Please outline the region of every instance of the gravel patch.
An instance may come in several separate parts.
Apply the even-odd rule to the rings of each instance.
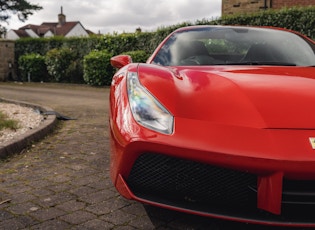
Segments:
[[[30,130],[35,128],[39,126],[43,120],[44,118],[42,115],[37,112],[32,108],[18,105],[10,103],[0,103],[0,111],[4,114],[10,119],[12,119],[18,121],[18,128],[17,130],[5,129],[0,131],[0,143],[3,143],[11,140],[18,136],[23,134]]]

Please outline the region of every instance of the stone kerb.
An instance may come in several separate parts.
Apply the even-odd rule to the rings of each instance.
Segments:
[[[0,159],[3,159],[14,154],[16,154],[20,152],[32,143],[41,139],[49,133],[53,131],[53,130],[57,124],[57,119],[56,115],[48,115],[50,116],[45,116],[40,126],[37,127],[29,131],[13,140],[4,143],[0,143]],[[45,107],[38,105],[24,102],[18,101],[2,98],[0,98],[0,102],[4,102],[17,104],[23,106],[27,106],[37,110],[41,112],[51,111],[50,107]]]

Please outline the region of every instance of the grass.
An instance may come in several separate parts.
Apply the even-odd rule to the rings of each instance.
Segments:
[[[8,117],[0,111],[0,131],[4,129],[9,129],[14,130],[18,129],[18,121],[6,118]]]

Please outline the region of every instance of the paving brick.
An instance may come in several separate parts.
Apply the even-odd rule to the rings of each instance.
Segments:
[[[16,216],[18,217],[8,219],[0,222],[0,229],[7,230],[23,229],[27,229],[30,226],[38,224],[39,222],[32,218],[28,216]]]
[[[84,209],[86,206],[87,205],[83,202],[82,202],[75,200],[70,200],[70,201],[63,203],[55,207],[62,210],[63,210],[68,213],[73,212],[75,211]]]
[[[6,210],[15,215],[25,215],[33,211],[31,210],[35,208],[36,208],[36,210],[40,209],[41,207],[31,202],[24,202],[26,203],[12,204],[6,208]]]
[[[66,192],[61,192],[56,194],[55,194],[52,196],[43,196],[36,200],[37,201],[32,201],[35,203],[43,207],[47,208],[51,207],[55,207],[57,205],[62,204],[73,199],[77,199],[76,198],[73,194]]]
[[[74,185],[71,183],[73,182],[60,184],[59,183],[55,184],[50,182],[49,185],[46,186],[45,189],[52,191],[55,193],[59,193],[71,190],[71,188],[72,190]]]
[[[97,216],[89,212],[83,211],[77,211],[70,214],[66,215],[65,215],[59,218],[71,224],[75,224],[76,225],[84,223],[90,220],[96,219],[97,217]]]
[[[0,225],[0,229],[6,230],[13,229],[11,230],[18,229],[22,229],[26,227],[26,226],[21,223],[16,219],[9,219],[7,220],[1,221]]]
[[[22,203],[34,200],[37,198],[35,195],[28,193],[30,192],[25,192],[22,197],[20,194],[14,194],[10,196],[11,203],[16,203],[14,204],[21,203]]]
[[[127,225],[133,220],[137,219],[138,217],[135,215],[130,214],[123,212],[119,210],[115,211],[114,211],[107,213],[108,214],[102,216],[102,220],[104,220],[108,222],[112,223],[115,225]]]
[[[29,215],[35,218],[40,221],[45,221],[57,218],[58,217],[62,216],[66,214],[67,213],[63,211],[54,207],[50,207],[52,208],[44,209],[40,209],[36,211],[29,213]]]
[[[16,194],[25,193],[31,191],[33,188],[29,186],[25,185],[27,184],[21,184],[20,182],[17,184],[11,184],[11,186],[7,187],[4,189],[3,190],[7,193],[11,193],[12,195],[12,193]]]
[[[109,208],[106,202],[101,202],[99,203],[98,203],[90,205],[87,206],[86,210],[88,210],[88,211],[97,215],[102,215],[110,213],[113,210],[110,206]]]
[[[39,224],[34,225],[28,229],[32,230],[57,230],[70,229],[71,227],[71,225],[70,224],[60,220],[56,219],[52,220],[45,221]]]
[[[54,192],[45,188],[37,188],[37,186],[35,190],[34,188],[33,190],[28,193],[30,193],[37,197],[42,197],[51,196],[55,194]]]
[[[94,183],[95,180],[97,180],[98,182],[99,178],[97,175],[90,175],[91,172],[87,172],[90,173],[87,176],[79,178],[80,179],[76,180],[76,184],[82,186],[88,185]],[[95,172],[92,173],[95,174]]]
[[[14,217],[12,214],[7,211],[3,210],[0,210],[0,222],[6,220],[7,220]]]
[[[97,219],[95,219],[86,222],[80,225],[71,230],[77,229],[78,230],[82,229],[87,230],[97,230],[114,229],[114,228],[116,229],[114,225],[110,223]]]
[[[86,195],[87,196],[80,197],[80,200],[91,204],[95,204],[115,197],[117,195],[114,192],[106,190],[102,190],[100,191]]]
[[[89,186],[78,186],[80,187],[75,187],[69,192],[77,196],[81,197],[98,192],[99,192],[100,189],[96,189]]]
[[[130,226],[132,226],[138,229],[154,230],[155,229],[160,228],[158,227],[162,226],[166,224],[163,222],[160,223],[160,225],[155,222],[155,224],[152,223],[150,218],[146,216],[143,216],[139,217],[139,216],[136,218],[131,220],[128,224]]]

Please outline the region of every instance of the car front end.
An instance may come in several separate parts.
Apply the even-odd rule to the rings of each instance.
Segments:
[[[313,215],[304,207],[314,207],[315,195],[315,165],[314,148],[315,124],[310,117],[301,117],[306,111],[310,114],[315,114],[315,110],[307,105],[315,98],[312,94],[304,93],[305,102],[292,109],[292,101],[297,96],[295,91],[288,97],[288,92],[296,86],[296,75],[288,80],[279,75],[292,67],[271,68],[213,67],[210,72],[207,67],[197,67],[189,73],[184,68],[170,69],[159,67],[152,72],[150,66],[135,64],[119,71],[114,78],[111,93],[111,142],[111,178],[118,191],[126,198],[161,207],[199,215],[251,223],[284,226],[315,226]],[[269,86],[258,90],[253,82],[249,90],[242,82],[258,81],[260,86],[268,83],[271,78],[276,79],[268,97],[262,98]],[[265,100],[273,100],[279,100],[269,106],[283,105],[277,109],[258,107]],[[199,88],[193,80],[197,73],[202,80],[204,75],[203,88]],[[305,87],[313,87],[313,79],[305,78]],[[153,85],[150,80],[154,74],[158,75]],[[210,89],[206,87],[206,79],[211,79]],[[216,100],[212,99],[219,91],[222,96]],[[287,87],[282,86],[283,80],[287,80]],[[307,67],[305,71],[311,74],[312,69]],[[288,112],[292,120],[284,118]],[[189,101],[200,101],[189,106]],[[169,86],[161,89],[160,84]],[[184,98],[190,98],[185,105]],[[282,98],[283,91],[288,91]],[[250,71],[246,78],[243,76]],[[212,88],[213,94],[208,93]]]

